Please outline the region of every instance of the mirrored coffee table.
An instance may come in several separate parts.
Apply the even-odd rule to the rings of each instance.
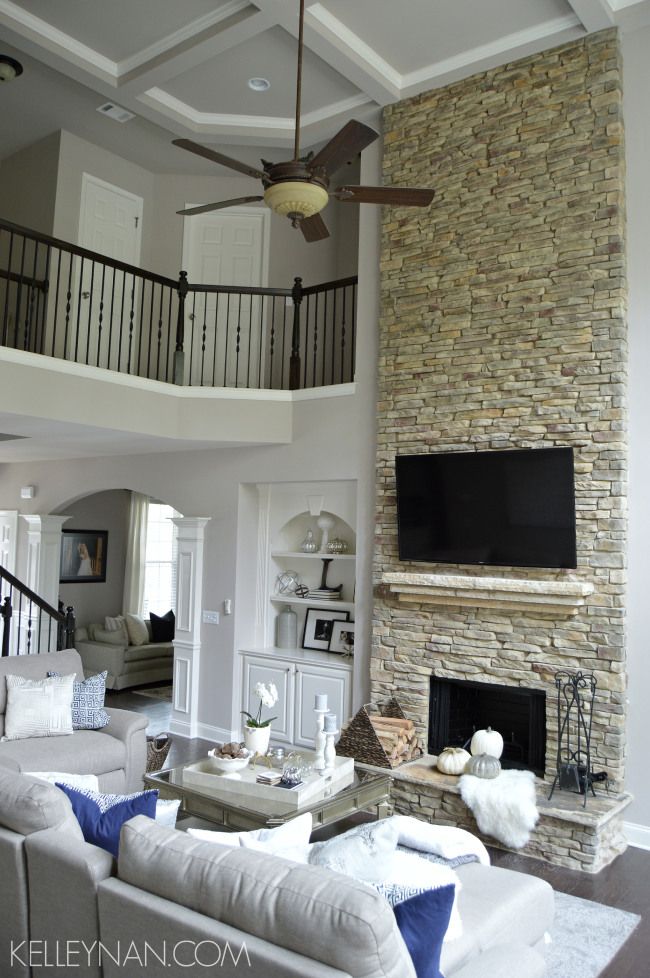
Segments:
[[[311,799],[301,807],[270,800],[261,795],[244,797],[232,792],[232,784],[225,790],[220,790],[219,779],[215,778],[209,789],[188,781],[184,774],[189,764],[144,775],[145,787],[158,789],[162,799],[181,799],[180,815],[193,816],[226,830],[236,831],[276,826],[307,812],[311,812],[314,828],[329,825],[360,812],[371,812],[378,818],[391,814],[390,799],[391,780],[389,774],[370,772],[355,769],[352,782],[338,791],[334,784],[329,791],[325,781],[322,796]],[[269,770],[264,765],[258,765],[260,771]]]

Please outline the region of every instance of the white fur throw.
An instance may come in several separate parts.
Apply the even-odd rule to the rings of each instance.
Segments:
[[[461,777],[459,783],[461,796],[466,805],[471,809],[481,832],[498,840],[508,847],[516,849],[522,848],[528,841],[532,830],[538,821],[539,815],[536,804],[535,777],[531,771],[506,770],[501,772],[496,779],[489,780],[466,774]]]

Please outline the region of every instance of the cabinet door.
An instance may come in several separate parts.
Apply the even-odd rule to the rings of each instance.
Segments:
[[[271,741],[293,743],[293,713],[294,685],[293,668],[288,662],[278,662],[265,658],[245,655],[243,659],[243,709],[255,716],[259,705],[259,700],[254,691],[255,685],[259,682],[276,684],[279,700],[271,710],[262,707],[262,720],[273,716]]]
[[[329,711],[336,714],[339,725],[349,719],[351,702],[351,673],[345,669],[329,668],[320,669],[316,666],[306,666],[300,664],[296,666],[295,727],[295,745],[312,748],[314,743],[315,723],[314,707],[316,693],[327,693]]]

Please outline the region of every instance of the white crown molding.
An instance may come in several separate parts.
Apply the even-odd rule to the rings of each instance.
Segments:
[[[614,12],[612,3],[607,0],[567,0],[567,1],[588,32],[593,32],[608,28],[614,25]]]
[[[294,119],[290,117],[275,117],[202,112],[161,89],[156,87],[148,90],[138,99],[158,109],[171,118],[189,125],[197,132],[269,130],[281,137],[292,137],[294,130]],[[369,104],[372,100],[368,96],[360,94],[319,108],[303,115],[301,119],[301,126],[304,131],[331,118]]]
[[[495,41],[474,48],[461,54],[448,58],[401,76],[400,87],[402,97],[409,96],[458,78],[465,77],[475,71],[484,70],[488,65],[493,66],[503,63],[504,56],[511,59],[521,56],[522,50],[534,46],[547,45],[550,39],[558,44],[566,40],[566,32],[585,33],[581,19],[575,14],[568,14],[560,18],[556,18],[541,25],[504,36]]]
[[[337,38],[341,47],[347,47],[357,62],[362,62],[384,79],[388,87],[394,89],[396,93],[403,87],[401,74],[397,70],[343,23],[328,11],[319,3],[315,3],[308,10],[308,16],[310,23],[317,24],[329,32],[333,36]]]
[[[10,0],[0,0],[0,24],[14,31],[45,48],[63,59],[83,68],[91,73],[115,84],[118,79],[118,67],[117,63],[39,18],[18,6]]]

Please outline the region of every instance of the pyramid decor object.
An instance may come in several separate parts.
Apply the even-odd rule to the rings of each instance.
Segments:
[[[345,726],[336,747],[336,753],[341,756],[354,757],[357,762],[391,769],[422,754],[413,722],[407,718],[396,699],[392,698],[384,704],[365,704]]]

